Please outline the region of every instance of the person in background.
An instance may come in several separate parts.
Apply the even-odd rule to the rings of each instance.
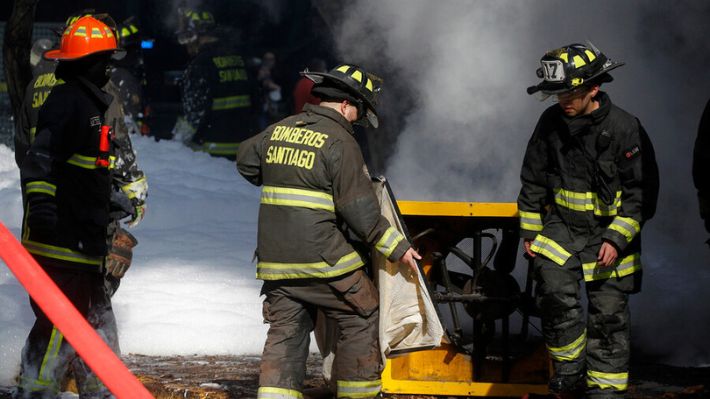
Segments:
[[[558,101],[543,112],[528,144],[521,173],[522,187],[518,199],[521,235],[526,253],[533,258],[536,281],[536,301],[541,313],[543,335],[555,370],[549,384],[550,392],[560,395],[580,395],[592,399],[623,398],[628,387],[630,346],[629,295],[640,291],[641,265],[641,228],[655,213],[659,181],[653,146],[639,120],[614,104],[600,86],[613,80],[609,72],[624,64],[610,60],[593,45],[571,44],[548,52],[543,56],[537,73],[542,82],[527,89],[529,94],[541,92],[544,98],[555,95]],[[580,298],[580,281],[584,282],[589,311],[585,317]]]
[[[320,103],[320,99],[311,93],[314,83],[312,80],[302,76],[295,85],[293,92],[293,114],[297,114],[303,111],[304,104],[310,104],[317,105]],[[319,58],[312,58],[307,65],[307,70],[313,72],[326,72],[327,68],[324,60]]]
[[[256,133],[255,106],[255,81],[244,55],[234,42],[234,37],[221,34],[213,15],[208,11],[181,7],[178,11],[180,25],[177,35],[179,44],[184,45],[189,55],[193,57],[184,74],[182,89],[182,101],[185,120],[178,121],[174,130],[175,138],[182,140],[193,149],[204,151],[211,155],[234,159],[239,143]]]
[[[257,74],[257,79],[259,86],[261,103],[259,111],[258,126],[260,130],[285,116],[284,108],[285,104],[283,98],[281,85],[277,83],[275,76],[276,56],[273,52],[266,52],[262,57],[261,62]]]

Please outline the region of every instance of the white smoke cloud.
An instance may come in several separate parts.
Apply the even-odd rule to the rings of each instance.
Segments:
[[[551,102],[541,103],[524,91],[539,80],[534,74],[543,52],[570,43],[590,40],[608,56],[628,64],[614,71],[615,81],[604,86],[613,102],[640,118],[655,145],[662,180],[658,215],[645,228],[644,292],[632,299],[635,342],[647,351],[663,356],[666,361],[685,364],[710,363],[710,306],[705,287],[710,284],[710,250],[702,244],[707,234],[701,229],[690,171],[693,144],[700,115],[710,93],[710,80],[705,69],[710,61],[710,40],[706,40],[710,3],[700,0],[668,4],[661,1],[574,1],[456,0],[436,1],[414,0],[359,0],[344,9],[337,33],[339,48],[344,61],[360,63],[386,79],[380,109],[386,129],[399,133],[386,172],[399,199],[515,202],[520,185],[518,177],[526,144],[540,114]]]

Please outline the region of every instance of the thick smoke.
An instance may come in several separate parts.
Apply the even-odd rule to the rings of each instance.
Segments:
[[[534,72],[544,51],[567,44],[590,40],[609,57],[627,64],[613,73],[616,80],[604,87],[616,104],[639,117],[654,142],[662,179],[659,211],[644,231],[644,292],[632,299],[633,341],[648,354],[658,355],[665,361],[684,364],[710,363],[710,306],[706,287],[710,282],[710,250],[702,243],[706,237],[698,217],[697,202],[690,175],[692,148],[702,110],[710,94],[710,82],[706,69],[710,61],[710,44],[706,32],[710,3],[700,0],[672,4],[660,1],[546,1],[524,2],[509,0],[488,1],[360,0],[345,8],[336,30],[342,60],[359,63],[382,75],[386,83],[380,107],[386,131],[397,136],[385,171],[400,199],[467,201],[515,201],[520,186],[518,177],[525,147],[539,115],[552,102],[541,102],[525,93],[525,88],[539,81]],[[381,145],[394,140],[381,136],[374,141]]]

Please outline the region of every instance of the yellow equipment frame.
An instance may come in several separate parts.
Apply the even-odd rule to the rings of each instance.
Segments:
[[[549,363],[544,346],[536,348],[533,355],[513,364],[510,382],[485,382],[485,376],[478,381],[474,381],[474,362],[471,356],[461,352],[453,345],[444,342],[440,347],[423,351],[414,352],[386,360],[385,368],[382,374],[382,392],[388,394],[495,397],[521,397],[529,393],[548,394],[547,382]],[[451,227],[459,232],[477,230],[497,225],[517,225],[518,212],[516,203],[439,202],[397,201],[400,212],[405,224],[421,227],[430,222]],[[422,263],[424,273],[427,277],[432,269],[431,257],[422,252],[424,259]],[[515,382],[516,379],[527,382]]]

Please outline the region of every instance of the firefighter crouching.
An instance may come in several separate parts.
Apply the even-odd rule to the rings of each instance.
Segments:
[[[59,61],[56,70],[56,82],[39,110],[36,128],[30,136],[31,145],[21,162],[21,180],[26,198],[22,243],[80,312],[101,334],[115,352],[119,350],[110,298],[111,291],[102,273],[104,266],[112,263],[106,234],[111,218],[112,178],[110,168],[115,159],[110,130],[103,117],[113,99],[99,88],[107,84],[110,57],[119,52],[115,35],[109,25],[90,16],[83,16],[66,28],[62,36],[60,49],[47,52],[44,57]],[[91,372],[35,303],[31,302],[36,318],[23,350],[17,398],[54,398],[71,362],[81,397],[94,398],[111,397],[110,393]],[[129,237],[122,237],[118,247],[130,248],[136,242]],[[113,263],[126,263],[125,252],[120,252]]]
[[[537,303],[541,311],[543,333],[555,371],[550,383],[551,392],[560,394],[586,391],[587,398],[620,398],[627,389],[630,345],[628,295],[640,291],[641,264],[640,253],[640,230],[644,223],[654,215],[658,190],[658,173],[652,145],[638,119],[611,103],[609,96],[600,90],[600,85],[613,80],[608,72],[624,64],[613,62],[592,45],[573,44],[546,53],[537,74],[544,81],[528,89],[529,94],[540,91],[545,97],[556,94],[558,102],[543,112],[528,145],[521,173],[522,188],[518,200],[525,251],[534,258],[537,286]],[[579,280],[584,281],[589,304],[586,320],[580,302]]]
[[[379,83],[361,68],[342,64],[328,73],[304,72],[315,84],[313,93],[322,99],[321,106],[306,104],[303,112],[280,121],[240,145],[237,155],[237,170],[251,183],[262,186],[257,253],[257,278],[264,280],[262,292],[266,297],[263,306],[264,320],[270,324],[262,359],[258,398],[300,399],[309,345],[309,335],[314,327],[314,318],[318,309],[337,322],[341,333],[335,354],[333,381],[339,398],[374,398],[381,392],[380,374],[382,366],[377,336],[378,324],[378,296],[373,283],[363,270],[367,255],[357,251],[350,238],[353,233],[369,246],[373,246],[394,262],[399,260],[415,268],[418,255],[403,236],[382,217],[360,150],[353,136],[352,122],[368,122],[377,128],[378,120],[374,105]]]

